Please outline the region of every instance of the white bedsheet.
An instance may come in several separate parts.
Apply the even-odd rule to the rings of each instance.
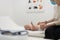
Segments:
[[[19,36],[14,36],[10,35],[12,36],[0,35],[0,40],[28,40],[27,35]]]
[[[0,29],[5,30],[15,31],[26,30],[21,26],[17,25],[11,18],[7,16],[8,17],[0,17]]]
[[[28,37],[28,40],[53,40],[51,39],[47,39],[35,37]]]
[[[5,30],[13,32],[20,31],[26,30],[24,28],[24,27],[17,25],[11,18],[7,16],[8,17],[0,17],[0,30]],[[23,36],[19,35],[2,35],[0,31],[0,40],[27,40],[27,35],[21,35]]]

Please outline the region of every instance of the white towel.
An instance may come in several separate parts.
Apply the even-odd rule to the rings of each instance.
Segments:
[[[27,31],[29,32],[28,35],[33,37],[37,37],[44,38],[45,34],[45,31]]]

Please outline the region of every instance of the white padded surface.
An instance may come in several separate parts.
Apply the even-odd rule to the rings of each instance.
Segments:
[[[34,37],[44,38],[45,36],[45,31],[27,31],[30,33],[27,35]]]
[[[0,35],[0,40],[28,40],[27,37],[27,35],[23,36],[10,36]]]
[[[32,37],[28,37],[28,40],[53,40],[51,39],[46,39],[42,38]]]
[[[5,30],[11,30],[9,31],[16,30],[14,31],[26,30],[22,27],[21,27],[14,22],[11,18],[7,16],[8,17],[0,17],[0,29]]]
[[[0,29],[3,30],[8,30],[12,32],[21,31],[25,30],[24,27],[18,25],[9,17],[0,17]],[[19,35],[13,36],[15,35],[4,35],[0,34],[0,40],[27,40],[27,35],[22,35],[24,36]]]

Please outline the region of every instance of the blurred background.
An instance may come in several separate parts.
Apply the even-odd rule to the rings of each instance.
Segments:
[[[22,26],[26,24],[30,24],[31,21],[35,24],[40,21],[43,21],[48,20],[52,18],[53,18],[53,14],[54,10],[53,12],[54,8],[54,5],[51,4],[50,0],[43,0],[43,4],[42,2],[44,9],[43,11],[45,12],[39,13],[27,13],[27,8],[29,3],[27,2],[30,0],[0,0],[0,16],[10,16],[18,25]],[[33,3],[31,6],[34,5]],[[29,11],[29,10],[28,9],[28,11]],[[50,16],[50,14],[51,14],[51,15]]]

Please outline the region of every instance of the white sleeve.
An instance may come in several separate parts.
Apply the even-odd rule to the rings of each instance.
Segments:
[[[59,25],[60,23],[60,17],[59,19],[60,16],[58,10],[58,8],[56,6],[54,9],[54,19],[57,20],[52,23],[56,23],[54,24]]]
[[[55,23],[56,25],[60,25],[60,19],[57,20],[52,23]]]

